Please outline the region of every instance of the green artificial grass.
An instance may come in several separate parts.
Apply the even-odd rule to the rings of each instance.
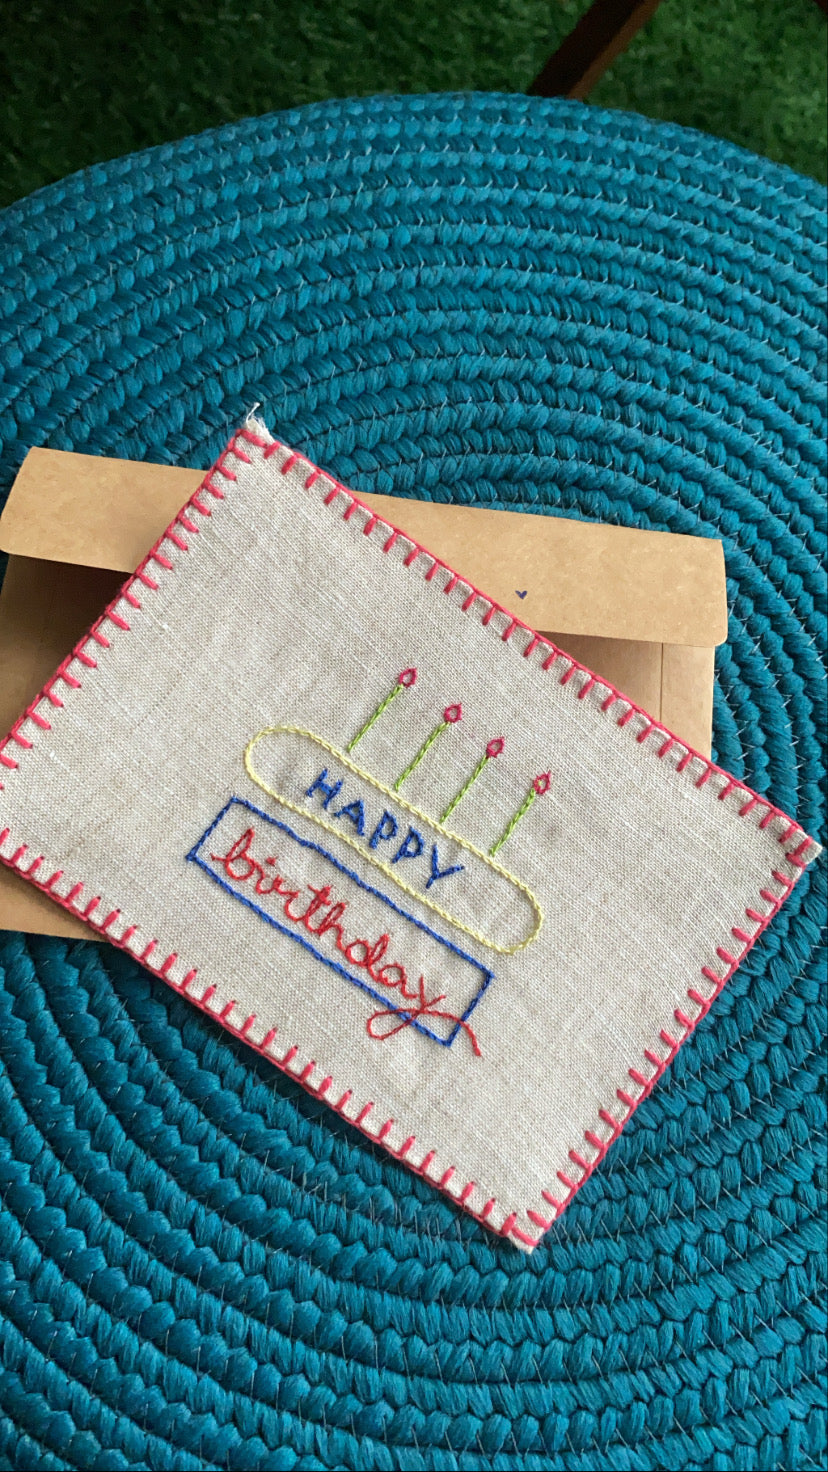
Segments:
[[[236,0],[149,0],[141,5],[119,0],[35,0],[4,15],[0,83],[0,204],[8,202],[79,167],[238,118],[333,96],[468,89],[523,92],[586,7],[586,0],[414,0],[257,0],[244,6]],[[665,0],[657,14],[597,86],[591,100],[691,125],[734,140],[822,180],[826,175],[826,23],[814,0]]]
[[[673,121],[724,137],[824,182],[828,171],[828,25],[814,0],[665,0],[651,21],[595,88],[589,100],[608,106],[639,111],[651,117]]]

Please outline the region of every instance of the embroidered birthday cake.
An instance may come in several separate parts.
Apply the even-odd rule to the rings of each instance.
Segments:
[[[350,754],[402,691],[415,685],[417,670],[407,667],[343,751],[311,731],[292,726],[273,726],[256,733],[244,751],[244,764],[249,777],[269,796],[297,817],[307,836],[307,819],[325,830],[328,848],[236,796],[227,803],[188,856],[231,893],[235,894],[277,929],[304,945],[320,960],[384,1004],[365,1024],[370,1037],[386,1039],[408,1024],[449,1047],[462,1029],[477,1054],[480,1050],[468,1017],[494,976],[491,969],[403,908],[387,882],[432,910],[450,930],[464,932],[483,947],[504,955],[514,954],[535,940],[544,919],[536,896],[494,858],[550,782],[549,773],[534,777],[521,804],[486,853],[444,825],[505,745],[503,737],[492,737],[472,770],[436,820],[398,794],[444,733],[462,720],[462,704],[452,703],[389,788],[356,764]],[[473,928],[475,909],[467,897],[476,887],[488,895],[509,885],[514,895],[503,895],[505,911],[513,924],[499,936]],[[385,901],[408,963],[392,958],[388,929],[370,942],[357,929],[367,894]],[[349,846],[384,875],[386,891],[369,884],[343,862],[342,844]],[[462,874],[448,899],[444,902],[442,882]],[[264,850],[278,842],[286,857],[284,863]],[[304,789],[305,775],[318,767],[321,756],[327,762]],[[213,850],[227,839],[230,845],[223,854]],[[282,867],[293,873],[295,885],[279,871]],[[295,783],[296,768],[306,773]]]
[[[819,847],[792,821],[527,626],[251,419],[88,636],[73,650],[0,747],[0,858],[184,995],[497,1232],[530,1250],[585,1180],[777,910]]]

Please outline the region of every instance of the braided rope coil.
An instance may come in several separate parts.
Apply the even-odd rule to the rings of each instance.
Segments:
[[[812,870],[613,1149],[527,1263],[354,1136],[351,1130],[119,953],[94,944],[8,936],[0,941],[0,1464],[12,1467],[561,1468],[811,1468],[825,1453],[821,1299],[823,1244],[824,863]],[[327,104],[240,125],[85,171],[0,215],[2,490],[30,444],[206,465],[255,400],[282,437],[359,490],[389,491],[722,536],[727,558],[732,629],[717,664],[715,759],[819,836],[824,833],[823,701],[824,597],[824,193],[811,183],[715,140],[578,105],[496,97],[430,97]]]

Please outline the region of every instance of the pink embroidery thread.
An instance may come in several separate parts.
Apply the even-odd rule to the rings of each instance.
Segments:
[[[690,1018],[677,1006],[674,1015],[684,1035],[677,1040],[664,1030],[660,1037],[668,1051],[651,1076],[637,1075],[643,1080],[642,1091],[636,1099],[620,1089],[617,1093],[627,1109],[620,1120],[607,1110],[598,1110],[599,1118],[611,1133],[604,1141],[592,1131],[583,1132],[595,1155],[585,1163],[581,1180],[574,1182],[563,1172],[556,1173],[568,1190],[563,1200],[543,1190],[543,1198],[554,1210],[549,1219],[526,1207],[526,1216],[543,1234],[593,1172],[634,1111],[668,1067],[680,1045],[710,1008],[713,1001],[778,911],[805,863],[800,854],[812,843],[800,826],[789,821],[789,828],[776,839],[783,847],[795,833],[803,835],[795,851],[784,854],[798,872],[793,880],[773,869],[771,878],[784,888],[781,896],[764,887],[760,896],[771,907],[765,915],[749,907],[745,914],[757,925],[748,943],[721,978],[704,966],[702,972],[715,988],[706,1000],[692,987],[687,994],[700,1007],[696,1017]],[[624,725],[635,714],[645,717],[648,737],[655,730],[667,738],[655,755],[663,759],[676,743],[685,753],[674,768],[680,774],[693,760],[702,762],[709,776],[721,776],[748,799],[737,811],[744,818],[758,805],[766,809],[758,826],[765,829],[774,817],[784,817],[780,810],[687,745],[620,693],[517,619],[512,622],[531,636],[532,650],[539,644],[550,650],[540,667],[546,672],[559,656],[568,660],[573,669],[581,670],[601,688],[609,690],[598,709],[607,711],[620,699],[628,709],[620,724]],[[108,618],[117,627],[111,616],[123,598],[126,602],[136,582],[156,592],[160,584],[145,571],[152,560],[166,570],[173,570],[175,564],[158,551],[182,520],[180,512],[88,634],[77,644],[29,706],[0,745],[0,765],[16,770],[19,762],[8,756],[5,749],[44,699],[60,709],[64,702],[54,694],[54,685],[60,680],[70,689],[82,689],[82,682],[71,673],[70,667],[76,659],[85,668],[97,668],[97,662],[85,653],[84,647]],[[178,955],[173,951],[158,968],[149,959],[158,942],[152,939],[137,959],[176,989],[186,993],[190,1001],[293,1078],[298,1077],[291,1065],[298,1051],[294,1044],[279,1060],[271,1050],[279,1029],[270,1028],[258,1044],[248,1036],[249,1018],[241,1029],[235,1026],[228,1015],[220,1018],[208,1004],[216,989],[209,986],[200,999],[189,992],[197,973],[191,968],[177,985],[169,973]],[[41,860],[37,859],[27,872],[18,866],[29,845],[21,844],[10,858],[0,854],[0,861],[22,874],[28,881],[112,943],[135,954],[129,944],[138,927],[130,924],[119,938],[107,933],[113,916],[101,925],[73,903],[84,887],[78,882],[65,897],[55,894],[53,887],[64,874],[58,869],[45,884],[32,873]],[[253,459],[239,445],[240,439],[272,454],[286,448],[278,442],[265,441],[245,427],[239,430],[182,511],[194,510],[203,515],[200,498],[207,493],[221,502],[226,494],[212,483],[216,474],[234,482],[238,477],[224,465],[229,454],[248,465]],[[451,1165],[436,1179],[428,1173],[437,1153],[429,1150],[419,1166],[405,1160],[407,1167],[425,1176],[479,1221],[486,1223],[497,1201],[488,1199],[478,1213],[468,1203],[478,1183],[469,1181],[457,1195],[447,1189],[457,1170]],[[353,1092],[347,1089],[332,1107],[373,1141],[382,1141],[384,1148],[397,1158],[407,1156],[416,1137],[410,1135],[397,1151],[384,1142],[395,1121],[387,1119],[375,1135],[363,1124],[374,1106],[372,1100],[364,1105],[353,1120],[344,1112]],[[304,484],[309,491],[318,479],[331,487],[323,502],[329,505],[343,492],[351,502],[349,515],[358,504],[383,530],[390,526],[368,510],[355,494],[297,455],[293,462],[308,465],[309,473]],[[518,1225],[516,1212],[509,1213],[498,1230],[500,1236],[512,1237],[529,1247],[536,1246],[541,1237],[533,1237]],[[426,580],[430,580],[437,566],[450,574],[442,592],[450,594],[458,584],[471,587],[441,561],[428,552],[432,562]],[[311,1084],[308,1070],[316,1064],[305,1065],[298,1081],[318,1098],[331,1087],[329,1077],[317,1089]],[[400,537],[410,542],[400,530],[393,528],[381,551],[388,554]],[[0,834],[0,846],[10,838],[8,828]],[[492,605],[512,618],[500,605]]]

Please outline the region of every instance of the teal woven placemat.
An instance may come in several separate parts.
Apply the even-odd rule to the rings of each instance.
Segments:
[[[804,1469],[823,1465],[824,1067],[824,859],[813,868],[598,1170],[529,1260],[489,1235],[126,958],[106,946],[7,935],[0,940],[0,1466],[9,1468]],[[205,466],[256,400],[279,435],[358,489],[572,515],[723,538],[733,617],[716,673],[716,758],[823,838],[821,652],[824,648],[824,191],[729,145],[632,117],[518,98],[443,96],[321,105],[229,128],[86,171],[0,215],[2,489],[31,444]]]

